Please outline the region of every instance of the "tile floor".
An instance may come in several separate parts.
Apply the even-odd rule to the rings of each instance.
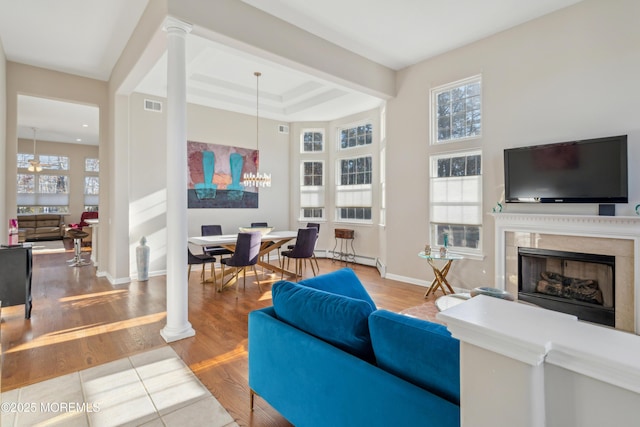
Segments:
[[[166,426],[206,426],[217,427],[238,426],[233,419],[170,347],[167,346],[92,368],[17,389],[2,393],[0,426],[143,426],[147,427]]]

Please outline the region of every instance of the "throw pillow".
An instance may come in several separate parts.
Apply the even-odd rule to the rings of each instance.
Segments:
[[[332,293],[366,301],[370,304],[373,310],[377,308],[374,302],[354,272],[351,268],[342,268],[342,269],[297,282],[302,285]]]
[[[287,281],[279,281],[272,286],[272,296],[274,309],[278,318],[283,321],[358,357],[368,361],[373,361],[373,353],[369,336],[368,317],[373,310],[368,302],[311,288]]]
[[[369,317],[369,325],[372,344],[378,366],[391,373],[438,395],[456,404],[460,402],[460,370],[459,341],[451,336],[450,332],[443,325],[383,310],[377,310]]]

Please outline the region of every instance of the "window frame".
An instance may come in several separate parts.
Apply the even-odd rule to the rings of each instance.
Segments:
[[[308,159],[300,159],[300,186],[299,190],[300,194],[300,203],[299,220],[324,220],[325,216],[326,198],[325,194],[326,166],[326,162],[322,159]],[[321,185],[305,185],[305,163],[320,163],[322,166]],[[314,196],[320,202],[321,206],[314,206],[305,204],[303,201],[305,193]],[[321,210],[321,216],[305,216],[305,209]]]
[[[306,128],[301,130],[300,139],[300,153],[307,154],[313,154],[324,153],[326,148],[326,142],[325,129],[321,128]],[[305,150],[305,136],[310,133],[314,134],[318,133],[322,135],[321,144],[321,150]]]
[[[482,75],[478,74],[467,78],[445,84],[430,89],[430,124],[431,128],[430,137],[430,145],[440,145],[455,142],[474,140],[482,137],[483,129],[483,102]],[[439,120],[438,113],[439,111],[438,96],[443,93],[448,91],[452,91],[463,86],[467,86],[479,83],[479,93],[476,95],[479,99],[479,106],[478,110],[480,115],[479,124],[479,131],[474,134],[455,138],[451,137],[447,139],[439,140]],[[450,124],[453,119],[453,111],[451,111],[451,115]],[[465,114],[467,114],[466,105],[465,100]]]
[[[373,171],[373,155],[370,153],[364,153],[356,156],[343,157],[336,159],[335,180],[335,221],[342,223],[350,223],[373,224],[373,180],[374,176]],[[368,172],[369,176],[369,181],[364,183],[352,183],[342,184],[343,180],[343,162],[348,161],[354,161],[356,162],[360,159],[368,159],[369,168]],[[339,201],[341,197],[346,197],[349,192],[353,194],[360,193],[355,196],[363,200],[368,199],[368,203],[360,205],[350,205],[344,204]],[[344,209],[353,209],[355,214],[355,209],[364,209],[362,218],[343,217],[342,214]],[[355,174],[355,179],[357,182],[358,171],[353,172],[348,172]],[[365,213],[368,209],[368,215]]]
[[[434,247],[442,246],[443,242],[438,231],[438,226],[447,226],[451,229],[463,227],[465,236],[472,233],[471,229],[467,232],[466,228],[477,227],[477,248],[451,245],[451,251],[462,254],[473,259],[480,259],[484,258],[483,251],[484,238],[483,233],[484,224],[483,203],[483,154],[480,148],[470,148],[469,149],[435,154],[429,156],[429,242]],[[477,201],[464,201],[464,197],[461,193],[460,202],[444,202],[435,199],[437,191],[433,188],[437,185],[436,179],[441,182],[448,178],[458,179],[463,187],[465,182],[477,191],[473,194]],[[480,174],[466,175],[467,164],[465,162],[465,175],[450,175],[446,177],[438,177],[438,161],[446,158],[451,159],[463,157],[469,158],[479,155],[480,163]],[[478,222],[453,221],[449,222],[441,221],[435,211],[440,207],[458,207],[475,207],[475,216]]]

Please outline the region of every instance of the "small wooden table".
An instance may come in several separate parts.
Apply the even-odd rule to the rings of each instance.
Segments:
[[[464,257],[460,255],[447,252],[447,254],[443,256],[436,252],[434,252],[427,254],[423,251],[417,254],[421,258],[426,259],[429,264],[432,268],[434,274],[434,278],[425,295],[425,299],[431,292],[435,293],[439,287],[446,296],[448,288],[449,293],[454,294],[454,290],[447,280],[446,277],[454,260],[462,260]],[[446,261],[443,267],[440,267],[433,261],[438,260]]]

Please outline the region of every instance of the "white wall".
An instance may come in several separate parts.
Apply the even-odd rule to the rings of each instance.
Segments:
[[[640,122],[637,118],[637,101],[640,96],[640,27],[636,22],[640,12],[640,3],[632,0],[586,0],[573,6],[400,71],[397,80],[398,96],[387,103],[387,266],[390,273],[409,281],[431,279],[426,267],[416,254],[428,239],[428,156],[434,153],[480,147],[483,153],[483,210],[488,213],[501,196],[503,181],[503,148],[621,134],[629,135],[630,204],[617,206],[617,215],[632,215],[631,210],[640,199],[639,175],[634,165],[640,163]],[[429,146],[429,89],[476,74],[483,74],[483,137],[468,143],[453,143],[435,147]],[[453,286],[471,288],[494,283],[494,231],[492,217],[486,213],[483,226],[484,261],[465,260],[454,265],[449,275]],[[551,206],[506,206],[507,211],[565,212],[597,214],[597,204]]]
[[[131,161],[129,193],[130,201],[130,270],[135,276],[135,247],[142,236],[146,236],[151,251],[150,274],[158,274],[166,269],[166,227],[172,226],[166,223],[165,165],[166,161],[166,113],[143,111],[144,98],[159,100],[166,106],[166,100],[135,93],[130,98],[131,145],[129,151]],[[188,209],[188,232],[190,236],[201,235],[200,228],[202,224],[221,224],[225,233],[234,233],[242,226],[249,226],[251,222],[265,221],[279,230],[290,229],[289,202],[289,136],[278,132],[277,125],[282,123],[260,117],[260,170],[272,174],[272,188],[259,188],[259,205],[257,209]],[[187,140],[248,148],[256,148],[256,117],[189,104],[187,108]]]

